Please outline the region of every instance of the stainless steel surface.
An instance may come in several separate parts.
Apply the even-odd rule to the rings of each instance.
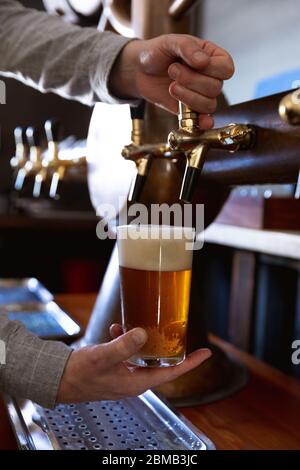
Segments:
[[[117,401],[108,401],[90,402],[81,404],[59,405],[54,411],[44,409],[27,400],[18,402],[6,396],[6,401],[9,414],[19,445],[22,449],[39,450],[52,450],[56,449],[65,450],[102,450],[190,450],[197,451],[215,449],[213,443],[182,416],[173,411],[169,406],[152,392],[148,391],[141,396]]]

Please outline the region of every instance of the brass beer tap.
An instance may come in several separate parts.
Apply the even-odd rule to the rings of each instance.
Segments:
[[[206,158],[207,153],[211,149],[223,149],[231,152],[235,152],[239,150],[248,149],[253,146],[255,133],[253,127],[245,124],[231,124],[218,129],[200,130],[198,123],[198,114],[194,112],[186,106],[180,103],[179,122],[179,128],[169,134],[168,143],[171,150],[181,151],[185,152],[187,163],[182,185],[180,196],[180,200],[184,202],[191,202],[195,188]]]
[[[134,202],[138,201],[142,192],[151,163],[151,152],[147,152],[143,146],[144,131],[143,127],[144,123],[145,103],[143,100],[138,107],[131,107],[130,111],[132,123],[131,144],[124,149],[122,155],[126,158],[130,159],[133,154],[137,152],[137,158],[134,159],[136,166],[137,173],[129,191],[128,200],[130,202]]]
[[[255,131],[253,127],[246,124],[230,124],[219,129],[200,130],[198,123],[198,114],[180,102],[179,107],[179,128],[169,134],[168,143],[152,144],[143,144],[141,139],[134,141],[134,130],[133,133],[133,143],[123,149],[122,156],[127,159],[134,161],[137,166],[137,177],[130,193],[130,201],[137,200],[141,192],[141,187],[143,187],[152,158],[168,158],[175,159],[185,157],[187,162],[179,199],[183,202],[191,202],[198,179],[204,164],[207,153],[211,149],[222,149],[231,152],[248,149],[253,146],[255,137]]]
[[[76,168],[86,168],[86,158],[85,156],[67,159],[60,158],[59,151],[59,143],[60,123],[55,119],[50,119],[45,122],[45,131],[48,143],[48,158],[43,160],[43,164],[46,171],[46,175],[44,179],[48,176],[52,178],[50,183],[49,196],[52,198],[56,198],[59,183],[64,179],[67,169]],[[41,174],[42,179],[44,174]]]
[[[48,156],[43,158],[41,162],[41,169],[36,173],[33,192],[33,197],[39,197],[41,193],[42,185],[47,179],[49,175],[49,168],[50,164],[58,160],[58,138],[59,130],[60,126],[58,121],[54,119],[50,119],[45,122],[44,127],[48,143]]]

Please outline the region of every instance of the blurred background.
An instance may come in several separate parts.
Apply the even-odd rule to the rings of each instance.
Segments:
[[[59,186],[59,196],[50,198],[48,192],[42,190],[39,197],[33,197],[33,181],[26,180],[21,191],[16,191],[15,185],[17,173],[10,163],[16,149],[14,130],[17,126],[35,126],[42,130],[38,142],[45,151],[47,144],[43,127],[46,119],[55,118],[61,123],[59,138],[62,148],[84,158],[86,141],[92,108],[60,98],[52,94],[42,94],[12,79],[6,79],[6,105],[0,105],[0,278],[35,276],[54,292],[96,292],[99,288],[113,245],[111,241],[97,240],[95,228],[97,220],[89,195],[86,174],[82,170],[79,178],[64,179]],[[239,244],[215,242],[212,236],[202,253],[202,268],[199,272],[199,284],[202,294],[201,308],[206,314],[210,331],[265,360],[290,374],[300,375],[290,360],[290,346],[293,338],[300,338],[300,251],[292,257],[283,250],[278,253],[276,248],[257,251],[255,243],[245,248]],[[231,105],[300,87],[300,59],[298,49],[300,41],[300,10],[298,0],[225,0],[201,0],[194,13],[194,30],[197,35],[215,42],[229,51],[233,57],[236,68],[235,76],[224,85],[225,97]],[[274,230],[293,235],[293,243],[298,247],[299,217],[299,205],[294,205],[294,184],[273,186],[236,188],[231,197],[239,211],[243,211],[243,200],[246,207],[264,209],[266,203],[283,198],[290,202],[284,210],[293,211],[288,224],[282,226],[277,217],[274,223],[264,226],[261,213],[256,219],[249,216],[242,224],[238,213],[234,219],[229,206],[230,217],[221,214],[218,224],[256,232],[234,232],[237,237],[255,236],[263,231]],[[45,4],[53,11],[62,14],[68,2],[48,0]],[[96,27],[97,15],[90,18],[74,15],[75,21]],[[21,3],[34,8],[44,9],[43,1],[34,0]]]

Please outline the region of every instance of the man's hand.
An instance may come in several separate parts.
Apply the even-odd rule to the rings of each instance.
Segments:
[[[135,40],[127,44],[121,53],[113,68],[110,79],[110,88],[112,93],[122,98],[143,98],[162,107],[175,114],[178,113],[178,100],[182,102],[200,114],[200,127],[205,128],[213,127],[213,121],[210,114],[215,112],[217,104],[216,99],[221,92],[224,80],[231,78],[234,72],[234,65],[231,56],[223,49],[212,43],[193,36],[186,35],[168,34],[149,40]]]
[[[201,349],[192,353],[180,365],[164,368],[140,368],[131,366],[125,362],[140,349],[145,343],[148,337],[144,329],[136,328],[123,335],[120,325],[112,325],[111,334],[114,338],[111,342],[95,346],[88,347],[72,352],[65,369],[60,385],[57,399],[57,403],[70,403],[103,400],[115,400],[125,397],[138,395],[153,387],[172,380],[198,366],[212,355],[209,349]]]

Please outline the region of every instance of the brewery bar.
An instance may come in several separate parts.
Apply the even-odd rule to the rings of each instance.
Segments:
[[[223,451],[235,451],[232,455],[255,459],[256,451],[264,450],[265,463],[299,457],[300,443],[300,107],[299,6],[297,0],[226,0],[85,0],[0,0],[0,464],[11,454],[23,462],[24,451],[59,451],[62,458],[91,456],[104,465],[182,465],[188,467],[210,458],[225,462]]]

